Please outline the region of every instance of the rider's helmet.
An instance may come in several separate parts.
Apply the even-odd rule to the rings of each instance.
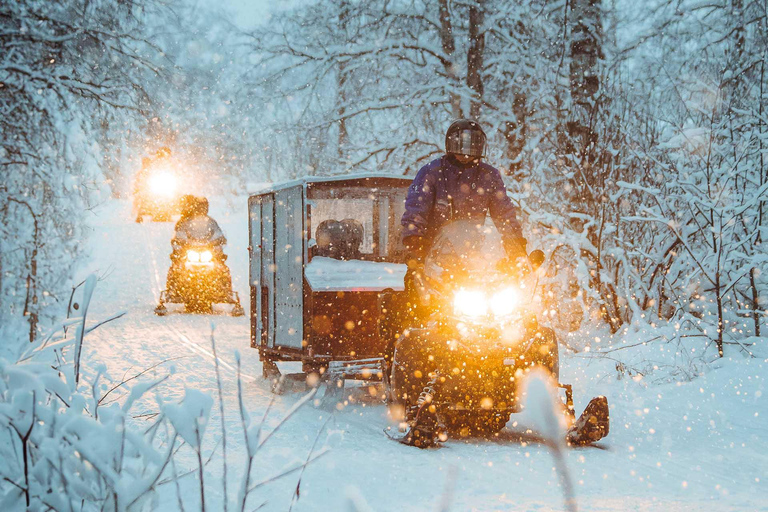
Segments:
[[[169,147],[165,146],[159,148],[156,153],[156,158],[159,159],[167,158],[171,156],[171,151]]]
[[[195,215],[198,208],[197,204],[199,199],[193,195],[182,195],[179,201],[180,207],[180,212],[182,217],[191,217]]]
[[[451,124],[446,133],[445,143],[446,153],[470,156],[480,158],[485,157],[485,149],[487,137],[481,126],[477,122],[466,119],[460,119]]]
[[[196,205],[195,214],[198,215],[204,216],[208,215],[209,209],[209,202],[207,198],[203,197],[196,197]]]

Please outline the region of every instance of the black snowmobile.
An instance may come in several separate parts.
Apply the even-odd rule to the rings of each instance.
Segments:
[[[501,240],[494,228],[461,221],[446,225],[436,238],[415,283],[421,298],[419,327],[404,330],[396,343],[388,381],[388,397],[391,415],[401,421],[401,432],[396,438],[405,444],[426,448],[446,439],[450,435],[494,435],[504,427],[513,413],[520,412],[523,405],[518,387],[532,368],[542,368],[559,382],[558,344],[553,331],[539,324],[534,313],[535,275],[512,277],[500,268],[504,258]],[[566,396],[562,411],[570,425],[566,441],[575,445],[593,443],[609,433],[608,403],[605,397],[594,398],[576,422],[570,385],[560,385]],[[530,258],[533,267],[540,266],[544,258],[542,251],[534,251]]]
[[[197,197],[197,202],[177,224],[175,237],[172,241],[173,251],[171,255],[172,263],[167,276],[167,289],[161,292],[159,304],[155,309],[155,313],[160,316],[167,314],[166,303],[184,304],[186,313],[211,313],[213,304],[223,303],[235,305],[230,313],[234,316],[243,316],[244,312],[237,293],[232,290],[231,274],[225,262],[227,257],[222,250],[227,241],[217,223],[207,215],[208,207],[207,199]],[[192,201],[187,197],[186,202]]]

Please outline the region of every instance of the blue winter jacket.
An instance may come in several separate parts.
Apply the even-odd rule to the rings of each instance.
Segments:
[[[483,162],[461,165],[452,156],[444,155],[421,168],[409,189],[405,205],[405,212],[401,221],[403,228],[402,235],[404,239],[411,236],[425,237],[428,247],[432,239],[443,225],[452,220],[468,219],[483,223],[489,213],[503,239],[508,253],[525,249],[525,240],[522,235],[521,226],[517,219],[518,210],[507,195],[499,170]]]

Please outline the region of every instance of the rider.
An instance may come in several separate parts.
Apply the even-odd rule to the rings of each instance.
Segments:
[[[167,275],[167,289],[176,290],[183,276],[182,268],[186,257],[185,245],[190,242],[206,242],[211,244],[212,250],[220,254],[223,253],[223,246],[227,242],[221,229],[216,221],[208,216],[208,200],[203,197],[198,197],[191,195],[185,195],[180,198],[181,204],[181,216],[174,229],[174,236],[171,242],[173,251],[170,257],[172,262]]]
[[[171,158],[171,149],[165,146],[158,149],[154,157],[146,157],[142,158],[142,165],[139,171],[135,183],[136,191],[138,194],[138,189],[143,186],[150,173],[150,170],[154,167],[158,166],[165,162],[169,162]]]
[[[174,250],[173,259],[181,257],[183,245],[189,241],[203,241],[211,243],[217,250],[221,250],[222,246],[226,244],[226,239],[221,229],[216,221],[208,215],[209,205],[207,198],[186,195],[181,198],[181,217],[175,227],[175,235],[171,242]]]
[[[405,277],[406,306],[389,296],[382,299],[382,333],[388,341],[387,356],[392,355],[397,335],[405,326],[418,323],[419,313],[419,297],[415,284],[426,254],[434,237],[443,225],[454,220],[471,220],[482,226],[489,213],[502,237],[507,256],[505,267],[509,272],[524,273],[530,270],[526,248],[526,243],[517,215],[518,210],[508,196],[499,170],[481,161],[485,155],[486,135],[478,123],[472,120],[460,119],[451,124],[447,131],[445,139],[445,154],[422,167],[416,176],[407,195],[404,214],[401,220],[403,243],[407,251],[408,270]]]
[[[401,223],[403,227],[403,242],[408,252],[409,275],[406,279],[406,286],[413,300],[413,275],[420,266],[433,238],[444,224],[456,220],[471,220],[480,225],[484,224],[486,216],[490,215],[502,237],[506,251],[509,270],[524,271],[529,269],[526,248],[526,242],[517,215],[518,210],[508,196],[499,170],[481,161],[485,155],[486,135],[478,123],[472,120],[460,119],[451,124],[447,131],[445,139],[446,154],[422,167],[415,178],[409,190]]]

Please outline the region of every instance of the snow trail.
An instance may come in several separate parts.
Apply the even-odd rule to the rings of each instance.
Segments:
[[[579,510],[613,510],[768,510],[768,434],[764,359],[735,360],[689,383],[655,385],[640,379],[617,380],[613,361],[577,358],[563,354],[562,381],[573,383],[577,411],[581,411],[593,395],[606,394],[611,407],[611,434],[599,446],[565,451]],[[214,322],[226,417],[220,419],[218,403],[213,407],[203,449],[208,457],[220,438],[222,420],[228,432],[228,480],[230,489],[238,489],[245,458],[237,402],[235,351],[242,355],[244,401],[253,418],[261,418],[274,396],[261,378],[257,352],[249,347],[249,319],[217,315],[188,315],[172,311],[164,318],[152,312],[165,281],[173,223],[133,224],[128,203],[117,201],[104,207],[94,224],[92,270],[111,270],[95,291],[89,316],[94,322],[122,309],[129,314],[100,328],[85,339],[83,364],[92,367],[103,361],[114,381],[164,361],[146,377],[160,376],[174,368],[176,373],[158,388],[165,401],[180,402],[188,386],[218,398],[210,339],[211,326]],[[302,477],[301,496],[292,506],[295,511],[343,510],[362,497],[372,510],[434,510],[442,503],[446,484],[453,481],[451,510],[563,510],[560,482],[547,447],[525,430],[531,419],[517,414],[496,440],[450,440],[442,449],[422,451],[391,442],[382,431],[387,425],[386,408],[362,386],[349,388],[350,406],[333,414],[315,450],[330,447],[332,451],[307,468]],[[303,464],[329,412],[308,406],[280,428],[257,458],[253,481],[261,481],[294,464]],[[224,198],[211,197],[211,210],[229,239],[226,249],[235,287],[247,312],[247,221],[244,197],[229,205]],[[267,501],[263,510],[288,510],[299,475],[291,475],[264,487],[249,502],[249,509]],[[218,448],[207,468],[211,509],[221,508],[222,459]],[[303,395],[297,393],[276,397],[264,428],[270,431]],[[194,508],[195,478],[184,478],[182,487],[184,503]],[[172,484],[167,486],[162,508],[172,510],[178,504]],[[182,450],[182,464],[194,468],[192,455]],[[158,406],[148,400],[136,409],[154,412]],[[137,425],[144,421],[137,412]]]

